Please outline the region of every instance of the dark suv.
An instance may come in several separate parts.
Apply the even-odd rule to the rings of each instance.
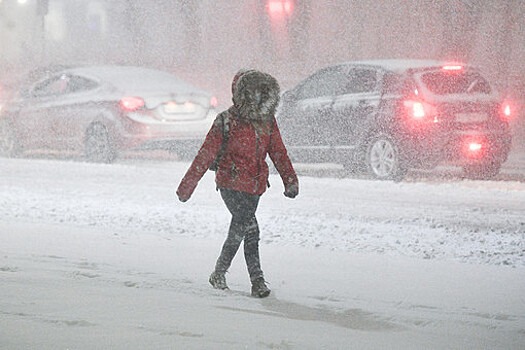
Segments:
[[[367,170],[374,178],[401,180],[409,169],[420,168],[430,169],[445,161],[462,167],[469,178],[486,178],[496,175],[510,150],[511,140],[508,119],[510,111],[480,72],[472,66],[424,60],[378,60],[370,61],[349,62],[324,68],[314,73],[292,89],[283,94],[277,118],[291,156],[295,161],[340,163],[350,170]]]

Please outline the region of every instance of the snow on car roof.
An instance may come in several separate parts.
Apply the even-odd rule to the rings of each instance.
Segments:
[[[186,82],[179,79],[175,76],[167,72],[153,69],[133,66],[83,66],[68,69],[64,71],[77,75],[94,78],[100,81],[107,82],[121,90],[126,91],[140,90],[141,91],[149,90],[153,91],[161,89],[175,89],[179,92],[188,93],[195,93],[208,94],[208,93]]]
[[[401,73],[410,69],[418,69],[430,67],[444,67],[442,66],[452,63],[438,60],[424,59],[373,59],[369,60],[353,61],[345,62],[344,64],[378,66],[390,71]],[[464,66],[466,64],[459,63]]]

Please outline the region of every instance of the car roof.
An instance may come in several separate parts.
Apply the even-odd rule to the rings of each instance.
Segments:
[[[449,62],[440,60],[422,59],[373,59],[369,60],[352,61],[344,62],[343,65],[362,65],[378,67],[388,71],[399,73],[403,73],[410,70],[422,70],[440,68],[448,64],[452,64]],[[463,66],[467,66],[463,63],[458,63],[454,62],[454,64],[459,64]]]
[[[123,91],[136,90],[157,90],[160,88],[176,88],[178,92],[199,93],[208,94],[208,93],[186,82],[167,72],[154,69],[134,66],[101,65],[97,66],[82,66],[67,68],[59,73],[68,73],[95,79],[102,82],[108,83]]]

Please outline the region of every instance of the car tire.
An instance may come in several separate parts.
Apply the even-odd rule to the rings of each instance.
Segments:
[[[2,121],[0,124],[0,157],[7,157],[9,158],[18,156],[20,154],[21,150],[15,134],[11,127],[7,121]]]
[[[85,149],[85,154],[88,161],[99,163],[110,163],[114,161],[115,157],[115,153],[112,146],[110,137],[109,133],[107,129],[104,125],[99,123],[95,123],[90,126],[86,132]]]
[[[394,141],[389,135],[381,133],[371,138],[366,151],[366,164],[369,174],[374,178],[380,180],[387,180],[402,181],[407,172],[406,168],[404,167],[398,147]]]
[[[499,174],[501,167],[501,162],[497,161],[496,162],[484,163],[471,165],[467,165],[463,166],[463,171],[466,178],[474,180],[487,180],[492,178]]]

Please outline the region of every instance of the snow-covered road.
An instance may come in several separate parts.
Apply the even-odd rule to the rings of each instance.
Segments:
[[[84,349],[101,348],[124,349],[167,348],[269,349],[331,349],[350,348],[441,349],[445,348],[520,349],[525,342],[525,183],[514,181],[379,182],[359,179],[300,177],[301,193],[295,201],[284,198],[279,177],[271,176],[271,187],[261,200],[258,218],[261,225],[261,250],[263,267],[274,291],[266,301],[247,297],[249,286],[242,258],[238,257],[227,277],[233,293],[211,290],[207,281],[229,223],[227,212],[214,189],[212,172],[205,176],[190,202],[178,203],[173,192],[189,163],[144,161],[105,165],[53,160],[1,159],[0,176],[0,349]]]
[[[430,259],[458,260],[467,262],[525,267],[525,183],[508,181],[449,181],[442,183],[400,183],[347,179],[301,177],[301,196],[292,201],[282,197],[282,185],[277,175],[270,178],[272,186],[262,199],[258,215],[262,230],[262,240],[267,244],[319,247],[345,252],[376,252]],[[227,211],[214,188],[213,173],[209,172],[204,178],[190,201],[184,204],[177,202],[174,191],[188,165],[187,163],[146,161],[109,165],[39,160],[3,160],[0,175],[0,211],[5,220],[119,228],[135,232],[154,232],[164,237],[180,236],[195,237],[223,237],[229,219]]]

